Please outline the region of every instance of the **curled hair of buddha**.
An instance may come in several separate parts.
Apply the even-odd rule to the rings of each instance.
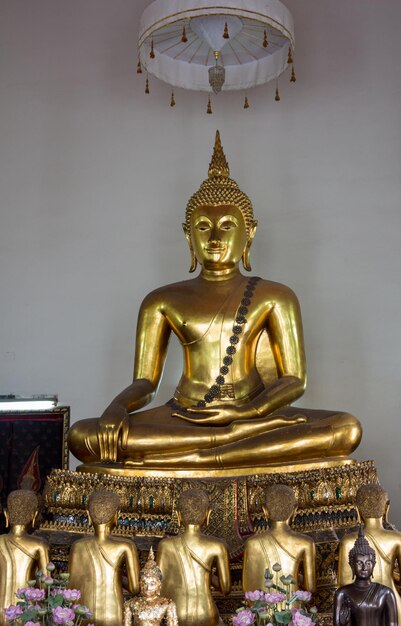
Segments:
[[[88,502],[88,509],[91,519],[94,524],[106,524],[110,522],[119,510],[121,505],[119,496],[111,491],[103,490],[96,490],[90,496]]]
[[[39,501],[36,493],[30,490],[21,489],[10,492],[7,498],[7,508],[10,525],[26,525],[32,522],[33,518],[39,507]]]
[[[161,582],[163,578],[161,570],[157,565],[155,561],[153,548],[151,547],[149,551],[148,557],[147,561],[144,566],[140,573],[140,580],[145,580],[150,578],[157,579]]]
[[[286,521],[292,514],[296,505],[296,499],[295,494],[292,488],[283,484],[275,484],[268,487],[265,492],[265,506],[269,514],[269,518],[273,521]]]
[[[190,199],[187,204],[185,221],[186,227],[189,232],[191,216],[193,212],[197,207],[204,206],[212,206],[229,205],[236,206],[241,212],[244,218],[248,236],[249,236],[251,228],[254,223],[253,208],[249,198],[246,194],[241,191],[237,183],[229,177],[229,167],[221,143],[219,131],[216,131],[216,135],[214,149],[208,172],[208,178],[203,181],[199,189]]]
[[[183,492],[180,496],[177,503],[177,509],[181,516],[182,520],[185,525],[191,524],[192,525],[201,525],[204,521],[209,508],[209,497],[203,490],[194,488]]]
[[[357,555],[370,556],[374,565],[376,562],[376,554],[374,549],[370,545],[364,535],[363,525],[361,523],[358,534],[358,537],[349,553],[349,564],[352,568],[354,564],[354,561]]]
[[[359,488],[356,495],[356,503],[359,511],[363,518],[382,518],[385,512],[388,499],[388,493],[378,484],[371,483],[362,485]]]

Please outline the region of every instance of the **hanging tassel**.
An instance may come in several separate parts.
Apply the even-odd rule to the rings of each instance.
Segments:
[[[154,47],[153,37],[151,41],[150,58],[153,59],[155,58]]]
[[[136,72],[137,70],[137,74],[141,74],[142,73],[142,69],[140,60],[138,57],[137,67]]]
[[[295,83],[296,81],[296,76],[295,72],[294,65],[292,65],[292,69],[291,74],[290,82]]]
[[[176,103],[175,100],[174,96],[174,92],[171,93],[170,107],[174,107]]]
[[[263,45],[264,48],[267,48],[268,45],[267,32],[268,31],[264,30],[264,34]]]
[[[278,86],[278,81],[276,81],[276,86],[275,97],[275,101],[278,102],[280,101],[280,98]]]
[[[186,30],[185,25],[184,23],[183,28],[181,40],[182,43],[186,43],[188,40],[186,33]]]
[[[247,109],[249,108],[249,104],[247,96],[245,96],[244,107],[242,108]]]
[[[291,47],[289,47],[288,51],[288,55],[287,62],[288,64],[292,64],[293,63],[293,59]]]
[[[212,110],[210,97],[210,95],[208,99],[207,110],[207,114],[212,114]]]
[[[149,81],[147,76],[145,86],[145,94],[149,94],[150,93],[149,86]]]
[[[223,34],[223,38],[225,39],[229,39],[229,35],[227,22],[225,22],[224,30]]]

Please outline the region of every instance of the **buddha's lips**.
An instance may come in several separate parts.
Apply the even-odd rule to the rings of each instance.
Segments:
[[[210,253],[215,253],[224,252],[226,248],[224,247],[226,246],[209,246],[211,247],[206,247],[205,250]]]

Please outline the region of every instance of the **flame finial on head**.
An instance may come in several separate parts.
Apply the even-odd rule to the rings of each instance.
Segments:
[[[148,558],[141,572],[140,577],[142,579],[150,577],[151,578],[158,578],[161,582],[162,578],[162,573],[160,569],[157,565],[155,561],[153,548],[151,547],[149,551]]]
[[[210,179],[211,178],[216,176],[220,176],[228,178],[230,173],[228,163],[222,147],[221,142],[219,130],[216,131],[214,148],[211,161],[209,165],[208,175]]]

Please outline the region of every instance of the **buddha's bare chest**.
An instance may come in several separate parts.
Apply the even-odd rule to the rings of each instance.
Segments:
[[[264,314],[259,302],[251,302],[246,306],[241,304],[242,297],[236,295],[222,299],[217,297],[212,297],[206,301],[196,297],[189,302],[180,302],[178,306],[171,307],[167,314],[171,326],[183,345],[191,345],[198,342],[219,345],[229,340],[233,333],[244,339],[249,337],[249,332],[257,326]]]

